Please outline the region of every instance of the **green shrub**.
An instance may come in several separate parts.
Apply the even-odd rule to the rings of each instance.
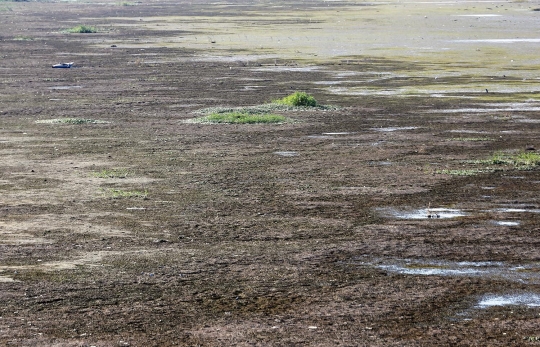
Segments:
[[[275,100],[274,103],[292,106],[304,106],[313,107],[317,106],[317,102],[314,97],[304,92],[296,92],[292,94],[281,99]]]
[[[70,33],[96,33],[98,32],[96,28],[94,27],[82,25],[80,25],[67,30]]]

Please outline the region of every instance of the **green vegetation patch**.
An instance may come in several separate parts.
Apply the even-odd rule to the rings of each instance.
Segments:
[[[518,169],[526,170],[531,169],[539,165],[540,165],[540,154],[533,152],[521,152],[516,154],[512,154],[500,152],[496,152],[493,156],[486,160],[480,161],[482,163],[493,165],[503,165],[512,166]]]
[[[120,168],[116,169],[104,169],[98,172],[94,172],[92,176],[99,178],[125,178],[127,177],[129,173],[128,169]]]
[[[231,112],[227,113],[214,113],[200,119],[202,122],[217,123],[240,124],[262,124],[279,123],[283,123],[287,120],[284,116],[273,114],[254,114],[238,112]]]
[[[18,36],[13,39],[15,41],[33,41],[34,39],[32,37],[26,36]]]
[[[67,30],[67,32],[72,33],[96,33],[99,31],[94,27],[84,25],[80,25],[75,27],[74,27]]]
[[[324,111],[333,110],[338,110],[340,107],[334,106],[319,105],[315,108],[302,106],[292,106],[280,104],[272,103],[262,105],[239,107],[214,107],[202,109],[195,112],[195,113],[207,115],[211,114],[220,113],[229,113],[234,112],[254,114],[265,114],[279,112],[296,112],[312,110],[320,110]]]
[[[114,189],[112,188],[105,191],[106,195],[107,195],[115,199],[128,198],[141,198],[145,199],[149,196],[147,190],[142,191],[138,190],[132,190]]]
[[[270,103],[255,106],[233,107],[216,107],[201,109],[194,113],[205,115],[205,117],[187,120],[188,123],[218,123],[241,124],[272,123],[278,123],[291,122],[292,120],[280,115],[274,114],[278,112],[290,112],[311,111],[315,110],[320,111],[325,111],[338,110],[339,106],[322,105],[318,104],[312,96],[302,92],[296,92],[288,96],[274,101]]]
[[[445,174],[455,176],[473,176],[482,173],[489,173],[499,171],[512,169],[523,170],[531,170],[540,165],[540,154],[536,152],[524,152],[514,153],[497,152],[487,159],[481,160],[468,161],[467,163],[485,165],[488,167],[482,168],[454,169],[435,170],[435,173],[440,174]]]
[[[275,100],[274,99],[273,103],[284,105],[293,106],[316,107],[318,104],[314,97],[304,92],[299,92],[297,91],[292,94],[285,97],[281,99]]]
[[[57,118],[59,119],[40,120],[36,121],[36,123],[43,124],[73,124],[77,125],[82,124],[105,124],[110,122],[104,121],[91,119],[73,118]]]
[[[275,101],[271,103],[253,106],[235,107],[214,107],[202,109],[195,112],[196,113],[206,115],[236,113],[255,115],[271,114],[279,112],[291,112],[311,111],[315,110],[320,111],[330,111],[339,110],[339,106],[325,105],[320,105],[315,102],[315,106],[302,105],[303,102],[287,101],[289,102],[283,102],[281,101],[290,97],[286,97],[286,98]],[[298,105],[294,105],[295,102]]]

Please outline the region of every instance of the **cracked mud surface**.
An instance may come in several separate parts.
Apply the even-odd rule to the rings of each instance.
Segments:
[[[520,34],[525,38],[538,17],[534,2],[415,4],[411,3],[295,2],[179,3],[164,1],[150,3],[0,2],[1,53],[0,112],[0,345],[13,346],[517,346],[538,344],[540,320],[539,169],[485,163],[495,153],[537,153],[540,117],[535,40],[503,41]],[[322,104],[339,106],[328,110],[294,110],[281,113],[295,121],[276,125],[238,125],[189,123],[203,108],[254,106],[282,97],[295,90],[306,90]],[[79,24],[96,25],[96,34],[67,34],[62,31]],[[42,121],[67,118],[90,119],[101,123],[51,124]],[[405,13],[403,33],[388,25]],[[75,61],[71,69],[51,69],[53,63]],[[361,53],[356,38],[360,29],[366,33]],[[452,28],[432,31],[441,20]],[[341,19],[341,34],[329,31]]]

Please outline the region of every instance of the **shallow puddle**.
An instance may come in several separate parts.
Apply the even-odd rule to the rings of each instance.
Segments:
[[[504,112],[511,112],[515,111],[530,112],[536,112],[540,111],[540,107],[534,107],[530,107],[512,108],[511,107],[505,108],[469,108],[455,109],[445,110],[427,111],[427,113],[481,113]]]
[[[261,67],[252,69],[254,71],[275,71],[296,72],[309,72],[316,71],[321,69],[321,67],[317,66],[301,66],[297,67],[285,66],[269,66],[265,67]]]
[[[389,127],[375,128],[371,128],[371,130],[373,130],[383,132],[390,132],[407,130],[411,130],[418,129],[418,127],[410,126],[406,127]]]
[[[488,212],[493,212],[512,213],[540,213],[540,209],[536,209],[518,208],[498,208],[496,209],[491,210]]]
[[[292,157],[300,155],[296,152],[292,151],[277,151],[279,152],[274,152],[274,154],[285,157]]]
[[[449,132],[453,133],[457,133],[474,134],[489,134],[489,132],[483,131],[471,130],[461,129],[457,129],[455,130],[450,130]]]
[[[425,260],[419,259],[415,260],[405,259],[377,259],[371,262],[363,263],[363,264],[375,266],[388,272],[408,275],[431,276],[458,276],[483,277],[493,279],[502,279],[524,283],[532,283],[536,284],[540,283],[540,264],[536,263],[517,266],[501,262],[482,261],[478,262],[467,261],[459,262],[432,260]]]
[[[499,17],[503,15],[495,14],[466,14],[464,15],[455,15],[453,16],[460,17]]]
[[[467,214],[461,210],[457,209],[441,208],[426,208],[424,209],[419,209],[410,211],[406,210],[386,209],[380,209],[381,213],[389,217],[392,217],[400,219],[413,219],[417,220],[422,219],[443,219],[454,218],[458,217],[467,216]]]
[[[521,294],[512,294],[500,295],[488,294],[481,298],[476,307],[483,308],[487,308],[497,306],[508,306],[512,305],[517,306],[540,307],[540,295],[535,293],[525,293]]]
[[[343,83],[343,81],[317,81],[312,83],[319,85],[338,85]]]
[[[75,85],[77,86],[57,86],[51,87],[48,89],[55,90],[65,90],[81,88],[83,87],[81,86]]]
[[[478,107],[470,108],[446,109],[447,110],[432,110],[426,112],[430,113],[480,113],[503,112],[519,111],[534,112],[540,110],[540,106],[538,102],[534,101],[535,102],[523,102],[501,103],[492,103],[478,104],[477,103]],[[503,90],[496,90],[499,92],[503,92]]]
[[[540,39],[536,38],[516,38],[512,39],[472,39],[458,40],[454,40],[451,42],[466,43],[500,43],[504,44],[509,43],[540,43]]]
[[[519,226],[520,224],[520,222],[518,221],[494,221],[492,222],[496,225],[503,226]]]
[[[310,138],[319,139],[328,139],[332,138],[331,136],[323,135],[309,135],[306,137]]]
[[[377,162],[369,162],[369,165],[376,166],[389,166],[393,164],[392,162],[388,161],[381,161]]]

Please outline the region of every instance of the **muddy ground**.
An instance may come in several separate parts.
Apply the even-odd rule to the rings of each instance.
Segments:
[[[540,146],[537,39],[529,30],[538,19],[535,2],[417,4],[299,1],[206,3],[159,0],[154,2],[0,2],[0,346],[527,346],[540,344],[539,169],[534,165],[518,166],[488,160],[496,154],[536,153]],[[296,90],[308,91],[329,108],[281,112],[293,121],[276,125],[222,125],[189,123],[204,108],[260,105]],[[98,33],[72,35],[64,31],[80,24],[96,26]],[[326,25],[349,34],[341,36],[310,36],[309,26],[326,33]],[[431,54],[413,36],[421,32],[430,43]],[[68,118],[97,121],[54,124],[51,120]],[[71,69],[51,69],[53,63],[75,61]],[[443,30],[443,18],[462,29]],[[397,17],[406,22],[404,31],[396,30]],[[338,40],[341,50],[328,49],[330,41]],[[331,24],[348,17],[348,28]],[[253,43],[263,36],[269,45]],[[304,53],[293,48],[302,42]],[[219,45],[229,37],[231,45]]]

